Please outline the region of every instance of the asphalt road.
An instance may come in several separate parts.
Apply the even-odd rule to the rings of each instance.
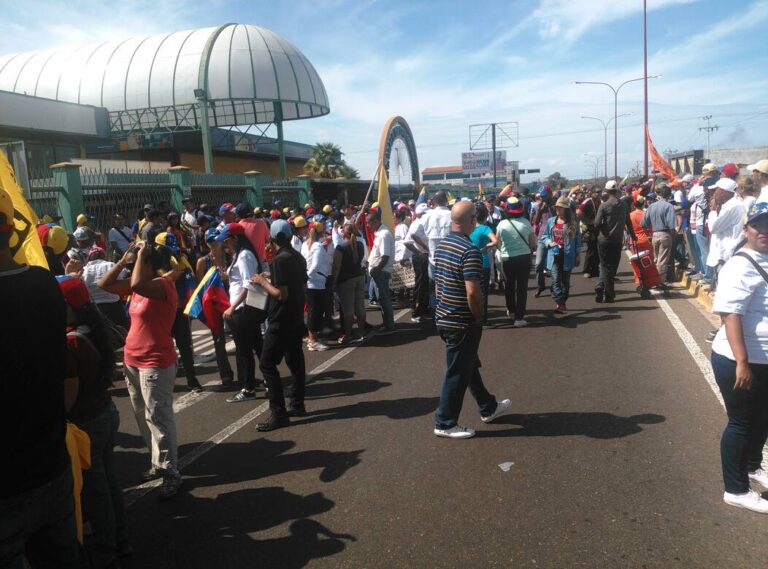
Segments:
[[[625,264],[615,305],[596,305],[590,290],[595,282],[574,274],[569,314],[555,317],[550,296],[529,300],[529,328],[511,329],[499,294],[491,297],[491,324],[484,332],[481,350],[485,383],[498,398],[512,398],[512,413],[487,426],[481,423],[474,402],[468,393],[460,422],[478,430],[478,436],[468,440],[437,439],[431,432],[444,368],[444,347],[428,325],[411,324],[407,313],[399,320],[397,335],[375,338],[354,349],[307,353],[307,370],[318,370],[308,388],[308,417],[294,421],[291,427],[262,435],[254,429],[265,400],[227,405],[224,394],[186,395],[179,377],[177,418],[185,480],[183,491],[171,502],[160,503],[151,488],[135,488],[149,459],[137,431],[124,387],[114,391],[122,419],[116,461],[126,490],[130,539],[136,551],[129,568],[387,568],[391,567],[638,568],[765,568],[768,560],[764,517],[723,505],[718,443],[725,419],[723,410],[684,344],[656,301],[638,298]],[[707,355],[703,339],[712,324],[690,300],[674,295],[667,301]],[[211,363],[199,366],[202,382],[216,380]],[[206,333],[196,336],[197,346],[205,346]]]

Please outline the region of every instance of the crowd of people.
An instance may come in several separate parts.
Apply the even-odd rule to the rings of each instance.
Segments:
[[[117,214],[108,230],[94,228],[86,214],[80,215],[71,235],[51,219],[36,227],[50,270],[14,263],[11,251],[14,209],[8,194],[0,190],[0,297],[4,298],[4,321],[14,323],[15,331],[2,339],[15,350],[2,381],[3,411],[14,418],[10,457],[26,466],[3,474],[0,518],[13,529],[0,536],[0,560],[7,565],[26,557],[33,567],[83,567],[73,497],[73,474],[65,441],[72,426],[90,437],[89,469],[82,471],[82,516],[90,527],[87,551],[91,567],[114,567],[132,550],[126,538],[122,496],[112,457],[120,419],[109,392],[115,378],[124,377],[138,428],[151,455],[143,480],[160,479],[159,499],[173,498],[182,486],[172,394],[180,367],[191,392],[204,390],[196,376],[190,320],[184,309],[198,287],[214,273],[221,282],[222,310],[207,314],[221,383],[215,387],[233,404],[256,400],[259,389],[266,391],[270,412],[257,427],[262,433],[290,425],[290,418],[305,416],[305,351],[322,351],[395,331],[394,302],[410,303],[412,323],[433,322],[447,349],[447,367],[435,419],[435,436],[462,439],[476,434],[458,422],[466,389],[476,398],[482,421],[488,423],[511,409],[510,399],[498,399],[483,386],[478,355],[491,289],[504,290],[507,317],[515,328],[525,328],[529,279],[533,276],[537,298],[549,289],[556,313],[566,313],[572,273],[584,260],[583,277],[596,279],[594,302],[614,303],[616,275],[623,249],[652,256],[661,281],[671,281],[684,272],[716,289],[715,308],[724,324],[713,336],[713,368],[730,416],[721,447],[727,503],[768,513],[768,502],[748,488],[751,480],[768,488],[768,475],[760,467],[768,430],[768,272],[768,160],[761,160],[742,176],[736,166],[707,164],[701,177],[667,181],[654,178],[569,188],[542,186],[532,192],[507,186],[500,194],[453,201],[444,191],[392,206],[391,225],[385,207],[378,203],[255,207],[245,203],[212,206],[185,200],[183,212],[170,211],[167,203],[147,204],[132,225]],[[366,320],[366,301],[380,310],[382,324],[374,328]],[[284,358],[293,378],[285,391],[278,367]],[[236,347],[234,371],[225,347],[230,334]],[[636,276],[639,292],[648,292],[642,273]],[[120,372],[116,355],[123,351]]]

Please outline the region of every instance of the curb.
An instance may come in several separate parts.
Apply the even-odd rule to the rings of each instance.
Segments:
[[[700,284],[700,282],[691,280],[690,276],[684,275],[676,282],[679,286],[678,290],[683,290],[690,296],[695,299],[711,314],[713,306],[714,295],[709,286]]]

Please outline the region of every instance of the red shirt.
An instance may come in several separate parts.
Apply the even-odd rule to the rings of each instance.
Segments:
[[[266,244],[269,243],[270,237],[269,229],[266,223],[263,219],[249,218],[244,218],[238,222],[244,229],[246,236],[252,244],[256,252],[257,258],[262,261],[266,260]]]
[[[560,222],[556,221],[552,228],[552,240],[558,245],[562,248],[564,245],[564,224]]]
[[[165,289],[166,299],[151,299],[134,293],[131,298],[129,309],[131,323],[124,349],[124,361],[126,365],[139,368],[155,368],[164,369],[169,367],[176,362],[176,353],[171,331],[176,316],[177,298],[175,283],[168,279],[159,277],[153,280],[161,282]]]

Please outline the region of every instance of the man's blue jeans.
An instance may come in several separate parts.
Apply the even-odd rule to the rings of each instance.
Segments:
[[[701,258],[697,240],[695,232],[692,232],[690,228],[687,228],[685,234],[687,242],[689,246],[691,257],[691,262],[693,263],[693,267],[696,273],[701,273]]]
[[[54,479],[40,487],[15,497],[0,500],[0,567],[7,569],[24,569],[28,567],[25,556],[33,568],[82,569],[82,561],[77,537],[73,493],[73,482],[71,469],[69,464],[64,471]]]
[[[700,256],[700,263],[701,271],[707,281],[711,282],[713,276],[713,272],[712,268],[707,266],[706,262],[709,250],[709,238],[705,236],[702,229],[697,228],[696,236],[695,236]]]
[[[537,281],[538,289],[539,291],[543,291],[546,287],[545,274],[547,262],[547,248],[542,242],[537,242],[537,248],[535,258],[535,263],[534,270]]]
[[[748,390],[733,388],[736,376],[736,362],[714,352],[711,357],[712,368],[726,407],[728,422],[721,439],[721,458],[725,492],[739,494],[749,491],[748,473],[759,469],[763,458],[763,450],[768,434],[768,365],[749,364],[753,375],[752,387]]]
[[[496,410],[497,404],[496,398],[488,392],[483,383],[479,369],[481,365],[478,353],[482,332],[482,324],[473,324],[464,330],[457,330],[438,327],[439,333],[446,345],[446,371],[439,404],[435,417],[435,427],[439,429],[450,429],[456,426],[461,410],[467,387],[476,401],[481,415],[486,416],[491,414]]]
[[[391,274],[383,271],[378,271],[373,277],[379,296],[379,302],[383,317],[383,324],[387,330],[393,330],[395,326],[391,294],[389,285]]]

